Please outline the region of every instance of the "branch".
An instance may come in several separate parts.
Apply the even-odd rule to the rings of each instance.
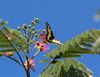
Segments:
[[[20,65],[22,66],[22,64],[16,59],[6,55],[3,55],[6,57],[14,61]]]
[[[42,74],[52,63],[55,59],[56,58],[52,59],[50,63],[47,64],[47,65],[41,73]]]
[[[27,73],[26,67],[25,69],[24,63],[19,53],[13,44],[4,33],[0,30],[3,35],[5,36],[12,46],[17,54],[20,60],[21,61],[24,68]],[[5,29],[7,30],[6,27]]]

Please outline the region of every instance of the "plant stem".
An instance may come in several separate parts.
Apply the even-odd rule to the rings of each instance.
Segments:
[[[47,65],[41,73],[41,74],[52,64],[52,60],[51,62],[47,64]]]
[[[37,57],[37,54],[41,51],[39,50],[30,58],[33,59],[36,55]]]
[[[11,56],[3,55],[6,57],[14,61],[20,65],[22,66],[22,64],[15,58],[9,57]]]
[[[29,56],[28,55],[29,51],[27,49],[27,54],[26,58],[27,62],[27,68],[28,66],[27,71],[27,76],[30,77],[30,69],[29,60]]]
[[[22,64],[24,69],[26,72],[27,74],[27,71],[25,67],[24,63],[19,53],[13,44],[8,38],[5,34],[6,33],[4,33],[0,30],[3,35],[5,36],[12,46],[17,54]],[[7,30],[9,32],[6,28],[3,29]],[[28,75],[27,77],[29,77]]]
[[[41,73],[42,74],[52,63],[55,59],[54,57],[47,65]]]
[[[16,59],[9,56],[4,55],[4,56],[9,58],[10,59],[14,61],[20,65],[22,66],[22,64]],[[27,69],[26,73],[27,77],[30,77],[29,71]]]

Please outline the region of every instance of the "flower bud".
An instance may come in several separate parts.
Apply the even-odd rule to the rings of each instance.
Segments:
[[[40,24],[39,23],[39,18],[34,18],[34,21],[32,21],[32,25]]]
[[[34,69],[35,67],[35,60],[33,59],[27,59],[29,60],[24,63],[26,69],[28,69],[28,62],[29,64],[29,68]]]
[[[39,18],[34,18],[34,22],[37,23],[39,23]]]
[[[46,32],[44,28],[42,31],[42,33],[45,33]]]
[[[30,42],[31,44],[35,44],[33,43],[36,41],[32,40]]]
[[[13,56],[14,53],[12,52],[5,52],[4,55],[9,56]]]
[[[20,30],[20,27],[17,27],[17,30]]]
[[[35,34],[37,32],[33,31],[32,30],[32,34]]]
[[[26,24],[23,24],[22,27],[23,30],[26,30],[27,28]]]
[[[28,28],[31,28],[31,25],[28,25]]]

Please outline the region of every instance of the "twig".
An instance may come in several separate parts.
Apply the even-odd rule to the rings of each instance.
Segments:
[[[36,55],[37,57],[37,54],[41,51],[39,50],[30,58],[33,59]]]
[[[22,66],[22,64],[16,59],[6,55],[3,55],[6,57],[14,61],[20,65]]]
[[[53,58],[50,63],[47,64],[47,65],[41,73],[41,74],[51,65],[54,60]]]

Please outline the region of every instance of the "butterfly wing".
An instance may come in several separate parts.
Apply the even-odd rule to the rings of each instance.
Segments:
[[[48,22],[46,22],[46,39],[49,43],[50,42],[54,39],[56,38],[54,36],[52,30]]]
[[[62,45],[62,43],[60,41],[56,40],[53,34],[53,32],[48,22],[46,22],[46,40],[47,42],[57,44]]]

